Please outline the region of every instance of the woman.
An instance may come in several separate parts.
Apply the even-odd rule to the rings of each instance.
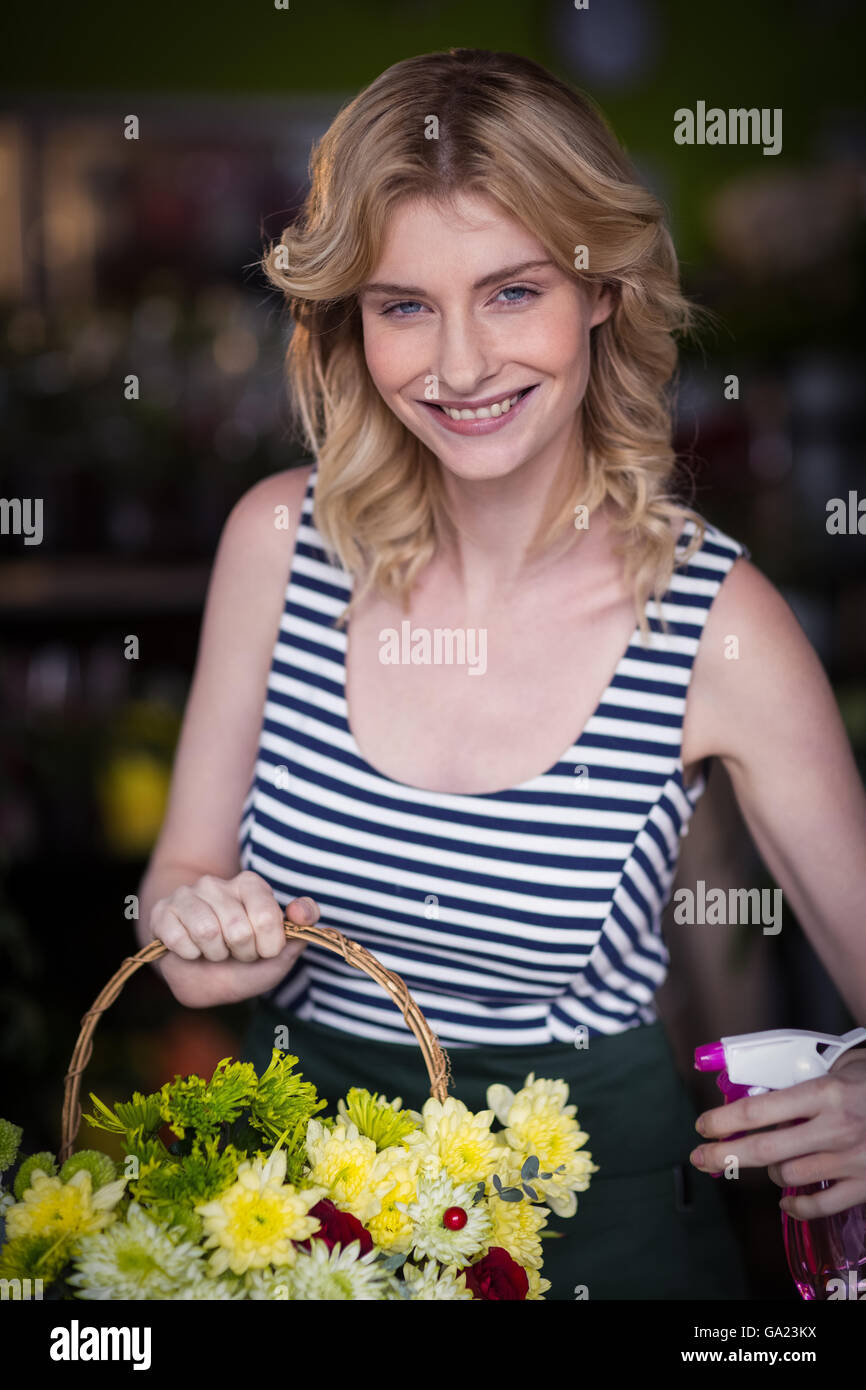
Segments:
[[[460,50],[397,63],[340,113],[317,150],[308,205],[264,262],[294,312],[289,385],[315,464],[264,479],[233,509],[219,546],[165,823],[142,888],[142,939],[159,936],[170,950],[159,967],[178,1000],[193,1007],[257,998],[246,1053],[261,1065],[275,1044],[291,1047],[331,1102],[354,1083],[421,1105],[428,1091],[421,1057],[399,1011],[369,979],[320,947],[284,943],[281,916],[340,928],[403,977],[452,1058],[453,1092],[475,1109],[494,1080],[519,1088],[527,1073],[567,1079],[599,1170],[562,1239],[545,1242],[552,1297],[742,1297],[746,1288],[716,1186],[688,1167],[695,1120],[652,1003],[668,962],[659,926],[685,832],[713,755],[724,761],[756,843],[857,1018],[866,1017],[866,962],[859,917],[866,886],[866,802],[828,683],[789,609],[736,543],[673,500],[669,383],[677,362],[673,334],[691,322],[665,220],[592,105],[526,59]],[[849,1054],[831,1079],[708,1114],[706,1137],[758,1130],[736,1148],[742,1164],[767,1165],[779,1184],[839,1178],[833,1191],[790,1204],[803,1217],[866,1198],[866,1079],[862,1052]],[[705,1145],[704,1169],[722,1168],[730,1143]],[[808,1113],[808,1124],[765,1130]]]

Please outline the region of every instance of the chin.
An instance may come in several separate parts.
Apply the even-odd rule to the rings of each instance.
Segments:
[[[445,450],[440,447],[436,452],[436,456],[443,469],[457,477],[472,481],[492,480],[506,477],[515,472],[530,461],[534,453],[521,452],[510,456],[506,455],[500,450],[493,455],[474,457],[469,451]]]

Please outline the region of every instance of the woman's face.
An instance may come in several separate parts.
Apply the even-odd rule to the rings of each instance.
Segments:
[[[381,259],[360,295],[366,361],[373,381],[389,408],[456,476],[476,480],[506,476],[530,462],[548,460],[555,468],[574,439],[575,419],[588,382],[591,327],[607,318],[612,307],[608,293],[595,286],[588,290],[553,264],[543,244],[490,200],[465,194],[459,200],[457,217],[451,207],[427,200],[406,200],[393,213]]]

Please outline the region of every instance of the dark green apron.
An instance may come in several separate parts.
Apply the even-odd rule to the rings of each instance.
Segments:
[[[550,1216],[547,1227],[564,1233],[560,1239],[543,1239],[544,1277],[552,1281],[546,1299],[738,1299],[750,1296],[744,1269],[716,1180],[693,1169],[687,1157],[700,1139],[693,1127],[697,1114],[679,1077],[662,1024],[656,1023],[609,1036],[591,1037],[585,1050],[567,1044],[457,1048],[449,1053],[453,1081],[449,1091],[474,1111],[486,1108],[486,1086],[499,1081],[518,1091],[528,1075],[566,1080],[594,1163],[600,1165],[585,1193],[577,1193],[577,1214],[568,1220]],[[288,1027],[287,1050],[299,1056],[299,1068],[329,1102],[327,1114],[336,1114],[336,1102],[353,1085],[402,1099],[403,1105],[418,1110],[429,1096],[429,1083],[420,1051],[415,1047],[363,1039],[298,1018],[259,999],[244,1041],[243,1057],[261,1069],[269,1063],[277,1026]]]

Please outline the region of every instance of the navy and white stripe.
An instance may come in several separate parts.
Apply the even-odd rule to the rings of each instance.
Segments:
[[[452,794],[415,789],[376,772],[359,751],[348,724],[345,685],[346,630],[332,626],[351,595],[352,577],[330,561],[312,521],[315,467],[307,488],[279,634],[273,651],[256,767],[239,826],[241,864],[266,878],[282,906],[301,894],[318,901],[322,921],[364,945],[387,967],[401,975],[445,1047],[571,1042],[579,1024],[592,1034],[612,1034],[656,1020],[653,996],[666,975],[668,955],[660,933],[660,916],[671,891],[680,841],[706,783],[704,771],[688,790],[683,783],[681,736],[687,689],[703,626],[719,585],[744,547],[711,526],[688,566],[676,570],[661,607],[670,630],[663,632],[652,600],[646,605],[653,643],[643,646],[638,626],[603,696],[580,736],[550,770],[512,789],[484,794]],[[399,1011],[375,983],[332,953],[310,945],[269,998],[301,1017],[361,1037],[416,1045]]]

